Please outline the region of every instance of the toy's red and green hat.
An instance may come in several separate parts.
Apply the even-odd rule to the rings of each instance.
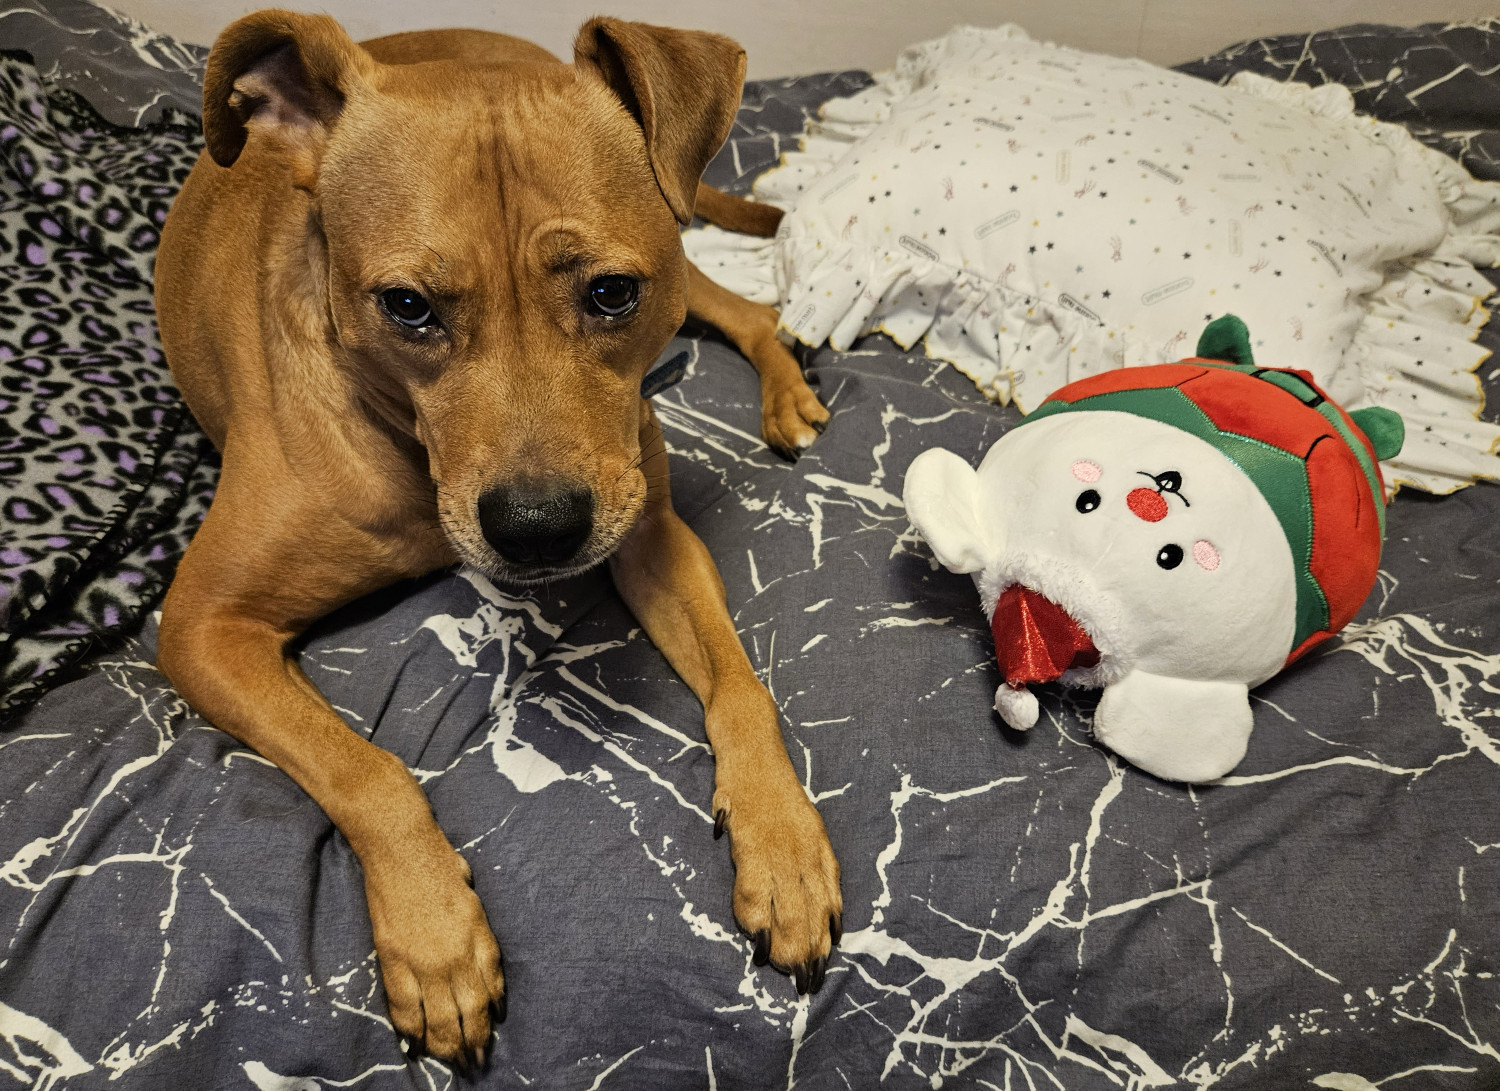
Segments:
[[[1196,356],[1178,363],[1116,370],[1063,386],[1033,411],[1024,423],[1065,412],[1098,410],[1124,412],[1170,424],[1208,442],[1244,472],[1264,496],[1283,529],[1292,554],[1296,576],[1296,628],[1288,663],[1344,627],[1363,604],[1376,581],[1384,529],[1384,486],[1378,462],[1400,452],[1405,428],[1398,413],[1374,406],[1349,413],[1331,401],[1306,372],[1255,367],[1245,324],[1232,314],[1212,322],[1200,337]]]

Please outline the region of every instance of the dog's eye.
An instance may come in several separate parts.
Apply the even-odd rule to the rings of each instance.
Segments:
[[[1075,502],[1075,509],[1081,513],[1088,513],[1099,508],[1101,501],[1101,496],[1096,490],[1090,489],[1080,493]]]
[[[1168,544],[1161,549],[1157,555],[1156,562],[1160,567],[1166,570],[1175,569],[1182,561],[1184,557],[1184,550],[1176,544]]]
[[[621,275],[608,275],[595,278],[588,286],[588,305],[591,312],[601,317],[620,318],[632,313],[637,306],[639,295],[639,284],[634,278]]]
[[[430,306],[423,296],[411,290],[402,288],[392,288],[383,292],[380,297],[381,302],[388,315],[399,324],[411,329],[421,329],[434,324],[435,320]]]

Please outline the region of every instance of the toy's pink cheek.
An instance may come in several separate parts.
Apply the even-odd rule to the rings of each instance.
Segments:
[[[1198,540],[1194,544],[1192,552],[1195,562],[1203,569],[1210,572],[1214,571],[1221,565],[1221,557],[1215,546],[1207,540]]]
[[[1103,470],[1098,464],[1090,460],[1081,459],[1074,462],[1071,467],[1071,471],[1075,479],[1083,483],[1093,483],[1099,480]]]

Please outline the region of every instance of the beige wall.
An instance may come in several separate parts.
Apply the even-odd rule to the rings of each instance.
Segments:
[[[1357,22],[1415,23],[1500,15],[1500,0],[1273,0],[692,0],[530,0],[524,3],[475,0],[309,0],[304,8],[334,14],[356,38],[422,27],[468,25],[518,34],[566,56],[577,25],[598,11],[646,21],[716,30],[737,38],[748,49],[750,77],[763,78],[848,67],[887,68],[901,45],[940,34],[955,23],[1019,22],[1033,35],[1091,50],[1144,57],[1167,65],[1191,59],[1239,40],[1260,35],[1312,30]],[[244,13],[270,4],[237,0],[105,0],[149,25],[187,40],[208,44],[225,24]],[[280,0],[282,6],[299,7],[297,0]]]

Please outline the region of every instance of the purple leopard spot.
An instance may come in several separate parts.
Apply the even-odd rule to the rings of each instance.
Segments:
[[[166,554],[164,548],[161,544],[153,547],[148,556],[149,560],[157,561],[165,559]]]
[[[137,460],[128,452],[123,450],[119,452],[117,461],[121,468],[127,473],[134,473],[138,465]]]
[[[73,506],[73,499],[66,489],[53,485],[49,485],[44,490],[53,500],[57,504],[62,507],[69,507]]]
[[[60,183],[54,180],[49,180],[42,183],[38,188],[42,195],[48,197],[55,197],[60,195],[65,192],[65,187]]]
[[[0,141],[8,141],[14,139],[19,133],[18,127],[12,125],[7,125],[3,128],[0,128]]]
[[[9,565],[19,565],[27,563],[29,557],[23,552],[17,549],[12,548],[8,548],[0,553],[0,560]]]
[[[44,218],[39,222],[39,226],[43,233],[53,238],[57,238],[61,236],[62,232],[61,226],[55,221],[49,218]]]
[[[75,463],[79,462],[83,459],[85,452],[83,448],[75,446],[61,450],[57,453],[57,457],[62,460],[71,463]]]
[[[20,361],[18,366],[22,367],[37,374],[45,374],[48,369],[44,361],[33,357],[29,357]]]
[[[33,518],[33,512],[28,504],[21,500],[17,500],[12,503],[10,510],[12,517],[21,520],[28,520]]]
[[[102,437],[106,435],[101,426],[90,424],[81,425],[79,430],[85,434]]]
[[[105,210],[105,220],[108,225],[113,226],[121,222],[123,218],[123,211],[112,206]]]
[[[10,347],[6,345],[0,344],[0,360],[9,360],[14,354]]]
[[[40,118],[44,117],[44,108],[40,101],[34,100],[28,103],[29,110],[33,116]]]
[[[98,193],[97,189],[89,183],[84,183],[78,187],[77,195],[82,202],[86,203],[91,202],[97,197]]]
[[[120,616],[117,608],[111,605],[106,607],[104,611],[104,623],[106,627],[113,627],[119,623]]]
[[[39,420],[39,425],[42,431],[48,435],[57,435],[60,431],[60,426],[54,420],[49,417],[44,417]]]
[[[26,259],[29,264],[37,266],[45,265],[47,256],[45,248],[37,243],[29,243],[26,248]]]
[[[119,582],[130,586],[135,586],[141,584],[144,578],[142,574],[134,571],[124,571],[119,574],[118,579]]]
[[[63,548],[69,545],[69,538],[54,535],[45,539],[45,543],[49,548],[58,549]]]

